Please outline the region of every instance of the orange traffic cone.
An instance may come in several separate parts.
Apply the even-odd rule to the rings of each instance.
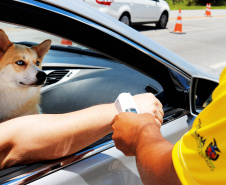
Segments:
[[[61,45],[72,45],[72,42],[68,40],[64,39],[61,40]]]
[[[182,32],[182,20],[181,13],[181,9],[179,9],[179,13],[177,19],[177,20],[174,31],[170,33],[175,33],[184,34],[184,32]]]
[[[207,16],[211,16],[211,4],[210,2],[208,8],[208,12]]]
[[[208,9],[209,5],[207,2],[206,7],[205,15],[209,14],[208,13]]]

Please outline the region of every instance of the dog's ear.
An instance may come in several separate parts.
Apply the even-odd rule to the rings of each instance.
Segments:
[[[51,44],[51,40],[45,40],[45,41],[38,45],[32,47],[33,50],[35,50],[38,56],[38,57],[42,59],[47,53],[49,51]]]
[[[0,29],[0,58],[2,56],[13,43],[8,39],[8,37],[2,29]]]

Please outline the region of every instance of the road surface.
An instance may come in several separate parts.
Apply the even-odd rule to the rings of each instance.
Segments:
[[[186,34],[173,34],[176,23],[177,18],[179,11],[170,11],[170,18],[168,23],[167,28],[162,30],[156,29],[154,24],[150,24],[139,26],[133,27],[138,31],[155,41],[192,63],[212,68],[221,71],[226,65],[226,9],[224,10],[211,10],[211,17],[207,17],[204,15],[205,11],[203,10],[182,10],[182,30]]]

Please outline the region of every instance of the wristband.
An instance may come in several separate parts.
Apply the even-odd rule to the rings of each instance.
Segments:
[[[124,112],[131,112],[138,113],[138,111],[135,101],[131,95],[130,93],[121,93],[117,98],[115,102],[115,106],[119,113]]]

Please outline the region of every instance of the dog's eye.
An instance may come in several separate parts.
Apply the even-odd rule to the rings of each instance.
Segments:
[[[26,64],[25,63],[25,62],[21,60],[20,60],[16,62],[16,64],[21,66]]]
[[[39,60],[38,62],[37,60],[36,65],[39,66],[40,64]]]

